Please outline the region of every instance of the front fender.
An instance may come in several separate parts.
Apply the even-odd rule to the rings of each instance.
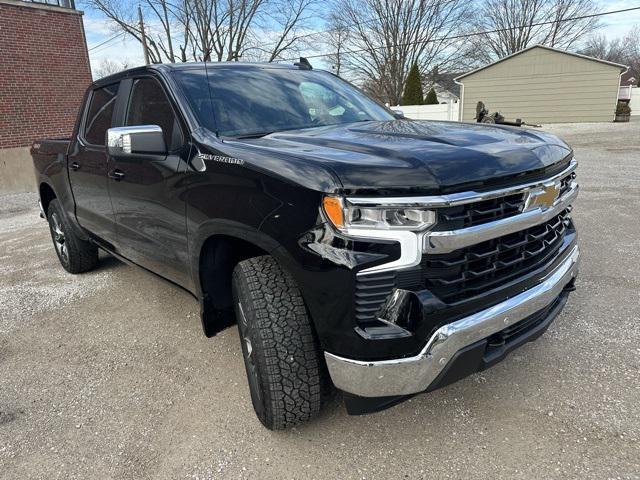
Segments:
[[[192,281],[195,286],[195,292],[199,299],[203,296],[200,281],[200,259],[203,247],[210,238],[217,236],[224,236],[233,238],[253,244],[276,258],[281,257],[286,254],[279,250],[280,244],[272,237],[254,227],[227,219],[210,219],[201,224],[193,235],[190,234],[191,268]]]

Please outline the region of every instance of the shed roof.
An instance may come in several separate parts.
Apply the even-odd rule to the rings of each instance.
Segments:
[[[580,58],[585,60],[597,62],[619,68],[621,71],[625,71],[629,68],[625,65],[624,65],[576,53],[566,51],[543,45],[538,44],[526,48],[502,58],[498,60],[478,68],[459,76],[454,79],[457,82],[466,77],[505,61],[533,49],[540,48]]]

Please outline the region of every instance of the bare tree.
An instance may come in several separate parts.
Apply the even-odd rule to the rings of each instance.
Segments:
[[[406,77],[410,67],[415,61],[422,72],[428,70],[431,65],[438,64],[444,67],[460,58],[460,49],[455,47],[456,41],[449,38],[456,35],[469,19],[472,3],[464,0],[336,0],[334,10],[348,27],[349,39],[343,57],[341,68],[349,71],[352,76],[357,77],[369,92],[381,101],[396,105],[400,101]]]
[[[173,15],[170,14],[171,6],[166,0],[145,0],[149,10],[152,11],[159,25],[160,34],[154,34],[151,30],[149,37],[149,41],[153,46],[157,41],[157,48],[162,51],[163,55],[170,62],[175,62],[176,58],[174,54],[173,41]]]
[[[117,73],[130,67],[129,62],[127,61],[118,62],[107,59],[103,59],[98,66],[94,69],[93,74],[94,79],[99,79],[107,76],[113,74]]]
[[[593,35],[586,40],[580,53],[597,58],[623,64],[628,66],[634,77],[640,78],[640,26],[637,25],[621,38],[608,39],[605,35]]]
[[[468,51],[472,53],[478,64],[483,64],[514,53],[535,44],[541,44],[568,50],[597,29],[599,25],[596,17],[583,18],[587,15],[598,13],[597,5],[591,0],[487,0],[481,4],[471,23],[471,33],[478,33],[469,38]]]
[[[624,47],[625,54],[623,63],[627,64],[636,79],[640,79],[640,25],[637,25],[629,31],[623,38],[622,42]],[[638,84],[640,84],[639,80]]]
[[[327,48],[332,52],[327,57],[327,61],[334,73],[340,77],[342,67],[344,62],[345,51],[348,47],[351,32],[349,26],[338,12],[334,11],[330,15],[327,24],[328,28],[327,32],[326,41]]]
[[[177,21],[180,25],[183,33],[184,45],[180,45],[181,56],[180,60],[184,62],[189,60],[206,61],[212,60],[212,54],[214,51],[214,37],[213,33],[218,26],[214,21],[214,17],[218,4],[210,0],[181,0],[180,5],[175,7],[174,14]]]
[[[142,5],[144,13],[146,34],[151,61],[155,63],[197,60],[238,61],[249,51],[253,49],[253,56],[262,60],[273,61],[281,57],[286,52],[300,45],[305,29],[309,26],[313,7],[319,0],[143,0]],[[142,35],[136,12],[134,0],[85,0],[88,5],[100,11],[113,22],[116,29],[123,31],[142,43]]]
[[[268,50],[268,57],[267,61],[271,62],[281,58],[291,50],[299,49],[303,46],[307,46],[307,42],[304,40],[308,31],[312,27],[312,22],[315,17],[315,7],[317,4],[317,0],[278,0],[274,2],[271,10],[267,15],[267,20],[265,26],[275,31],[275,39]]]
[[[151,63],[160,63],[164,61],[173,62],[177,60],[173,47],[177,33],[173,31],[176,24],[175,13],[175,7],[167,0],[145,0],[141,2],[145,16],[145,31]],[[137,4],[130,0],[86,0],[87,5],[103,13],[113,24],[116,30],[120,30],[142,43],[142,34],[137,13]],[[186,36],[182,42],[186,44]]]
[[[216,6],[224,8],[214,8],[214,19],[216,27],[214,31],[214,49],[217,55],[218,61],[227,60],[225,61],[239,60],[243,53],[252,28],[261,13],[263,8],[268,0],[227,0],[221,4]]]
[[[579,50],[582,54],[596,58],[621,63],[624,59],[624,50],[621,42],[619,38],[609,40],[604,34],[597,34],[590,37],[585,41],[584,46]]]

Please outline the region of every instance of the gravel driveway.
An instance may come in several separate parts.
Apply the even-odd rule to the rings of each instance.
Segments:
[[[579,175],[582,191],[574,213],[580,233],[583,262],[578,284],[565,309],[544,336],[518,350],[494,368],[381,413],[350,418],[337,397],[315,421],[287,432],[269,432],[260,425],[252,410],[235,326],[208,340],[202,334],[194,297],[106,256],[96,271],[78,276],[67,275],[58,264],[45,222],[38,218],[34,195],[0,196],[0,478],[86,479],[349,478],[539,478],[640,478],[640,122],[628,124],[565,125],[548,127],[574,145],[580,164]]]

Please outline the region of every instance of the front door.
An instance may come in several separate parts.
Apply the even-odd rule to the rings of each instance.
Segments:
[[[77,139],[68,157],[68,164],[69,176],[76,207],[76,216],[80,225],[103,241],[111,243],[115,240],[116,229],[114,212],[110,201],[107,181],[108,165],[108,158],[105,144],[106,130],[112,126],[117,96],[119,88],[119,83],[115,83],[93,90],[87,99],[88,108],[84,114],[78,133]]]
[[[162,128],[168,151],[167,155],[139,154],[109,158],[109,187],[117,224],[117,251],[132,261],[183,286],[190,283],[190,265],[188,259],[185,208],[185,203],[180,193],[179,184],[185,170],[189,144],[178,117],[161,84],[154,77],[143,77],[132,81],[127,108],[124,117],[124,126],[147,125],[156,125]]]

